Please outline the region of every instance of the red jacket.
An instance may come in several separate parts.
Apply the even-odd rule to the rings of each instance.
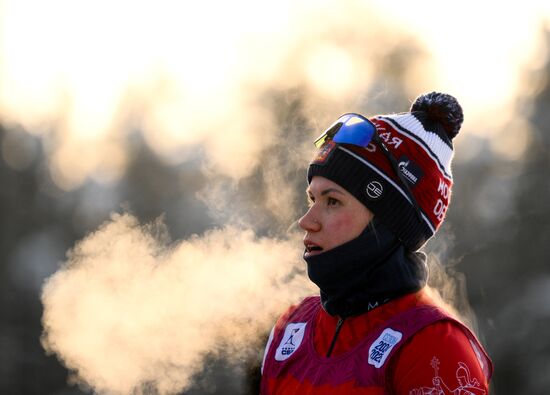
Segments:
[[[422,291],[397,299],[363,314],[343,321],[329,358],[325,358],[333,340],[339,318],[328,315],[320,306],[319,298],[306,298],[300,305],[291,307],[277,322],[268,342],[264,358],[261,395],[282,394],[312,394],[426,395],[454,394],[459,395],[488,394],[488,381],[492,373],[492,365],[485,352],[473,334],[462,324],[447,313],[434,307],[435,303]]]

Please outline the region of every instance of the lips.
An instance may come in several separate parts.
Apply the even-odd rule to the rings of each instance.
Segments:
[[[304,240],[305,251],[305,255],[308,256],[317,254],[322,252],[323,248],[317,244],[313,242],[308,240]]]

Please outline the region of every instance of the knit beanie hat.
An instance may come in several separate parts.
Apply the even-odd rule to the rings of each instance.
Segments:
[[[463,121],[462,108],[454,97],[447,94],[432,92],[417,97],[409,112],[389,115],[379,115],[369,119],[376,128],[375,137],[366,147],[343,143],[337,143],[330,138],[323,144],[308,168],[308,183],[316,176],[322,176],[338,184],[352,194],[374,214],[378,221],[383,223],[412,251],[418,250],[437,230],[443,221],[450,202],[452,183],[451,161],[453,156],[452,140],[458,133]],[[346,123],[356,122],[363,117],[355,114],[343,116],[327,130],[337,134],[339,130],[344,131]]]

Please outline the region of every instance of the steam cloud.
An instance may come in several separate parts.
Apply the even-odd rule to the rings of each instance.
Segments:
[[[43,289],[42,300],[44,307],[42,344],[48,352],[55,353],[76,376],[76,380],[92,387],[97,391],[118,394],[142,393],[144,386],[161,394],[172,394],[190,385],[191,376],[200,369],[202,360],[206,353],[235,350],[235,355],[243,355],[243,349],[257,348],[259,339],[273,323],[274,316],[309,290],[303,276],[299,276],[300,250],[294,234],[286,240],[257,238],[252,231],[229,226],[177,243],[171,243],[162,220],[143,226],[131,214],[113,214],[110,220],[75,246],[61,269],[48,279]]]

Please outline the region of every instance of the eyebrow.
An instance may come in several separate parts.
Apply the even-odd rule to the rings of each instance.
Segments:
[[[342,195],[344,195],[345,194],[341,191],[335,188],[329,188],[322,191],[321,192],[321,196],[324,196],[332,192],[338,193]],[[308,187],[307,194],[309,195],[313,194],[312,193],[310,189]]]

